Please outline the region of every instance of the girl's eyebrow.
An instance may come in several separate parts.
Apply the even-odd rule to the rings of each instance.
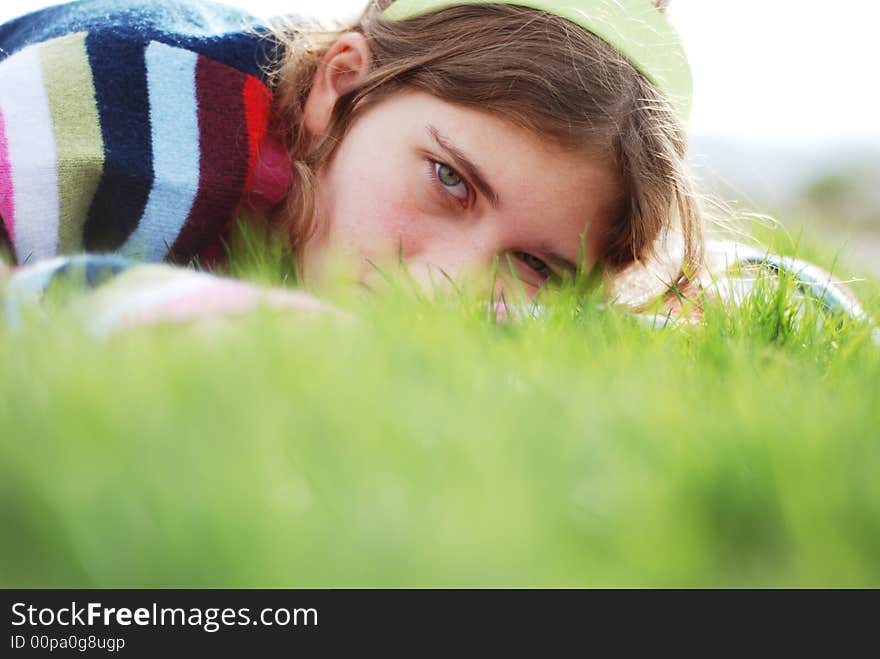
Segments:
[[[428,124],[426,128],[430,136],[434,140],[438,147],[445,151],[453,161],[454,166],[464,173],[472,181],[474,185],[488,200],[494,209],[499,206],[499,196],[483,174],[478,166],[469,159],[463,151],[456,146],[433,125]]]

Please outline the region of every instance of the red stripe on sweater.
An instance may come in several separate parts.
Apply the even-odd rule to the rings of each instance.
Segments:
[[[245,81],[243,94],[244,98],[246,120],[248,132],[249,160],[248,173],[245,186],[245,190],[249,189],[256,163],[267,132],[271,99],[271,94],[266,85],[251,75]]]
[[[225,228],[237,209],[251,166],[248,125],[246,119],[243,90],[248,76],[238,70],[199,55],[196,67],[196,91],[199,125],[200,151],[200,175],[198,192],[189,215],[167,259],[177,262],[187,262],[210,246],[217,244]]]

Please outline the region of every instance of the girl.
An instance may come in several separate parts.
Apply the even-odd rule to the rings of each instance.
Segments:
[[[263,217],[290,242],[304,284],[322,282],[335,259],[347,264],[356,282],[369,289],[378,285],[377,268],[403,260],[414,278],[429,285],[481,276],[501,261],[499,297],[515,278],[530,295],[573,276],[578,268],[600,267],[617,285],[617,296],[639,306],[664,291],[690,292],[703,264],[701,219],[683,163],[691,86],[690,71],[678,38],[663,16],[665,2],[642,0],[521,0],[493,3],[471,0],[373,0],[354,25],[335,32],[310,31],[301,20],[264,28],[237,12],[199,0],[138,3],[86,0],[28,15],[0,28],[0,210],[9,247],[19,265],[79,251],[110,253],[113,257],[49,261],[7,294],[33,297],[59,272],[79,271],[91,285],[113,276],[134,278],[132,261],[209,262],[220,261],[232,222],[242,213]],[[125,293],[125,312],[112,317],[140,321],[247,309],[259,302],[317,308],[304,294],[273,292],[168,268],[153,268]],[[651,256],[674,235],[673,269]],[[162,279],[161,294],[148,282]]]

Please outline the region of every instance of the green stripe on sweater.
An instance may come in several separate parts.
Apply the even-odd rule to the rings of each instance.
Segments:
[[[60,211],[58,253],[81,251],[84,224],[102,173],[104,162],[104,149],[95,97],[94,86],[85,44],[86,33],[76,33],[46,42],[40,49],[40,57],[53,125],[57,148]]]

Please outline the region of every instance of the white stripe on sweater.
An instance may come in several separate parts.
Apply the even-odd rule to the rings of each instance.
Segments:
[[[59,218],[59,197],[55,139],[47,96],[43,79],[38,44],[24,49],[0,63],[0,103],[6,123],[6,134],[14,189],[15,233],[14,247],[19,264],[55,255],[58,244]]]

